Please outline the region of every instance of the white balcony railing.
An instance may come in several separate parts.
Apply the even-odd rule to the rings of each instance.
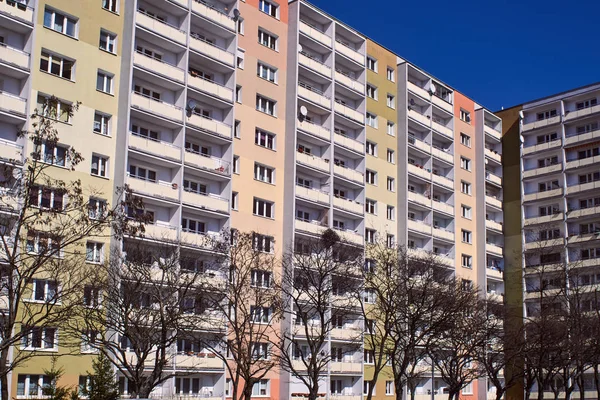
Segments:
[[[198,193],[190,191],[184,190],[182,194],[182,201],[187,204],[205,209],[216,211],[222,213],[229,213],[229,201],[222,197],[212,194],[204,193]]]
[[[330,200],[330,196],[329,193],[319,190],[303,186],[296,185],[296,196],[303,199],[323,204],[329,204]]]
[[[335,134],[334,138],[334,142],[339,145],[362,154],[364,153],[364,144],[360,142],[359,141],[340,134]]]
[[[152,57],[150,57],[140,52],[134,52],[134,64],[139,66],[147,70],[158,74],[163,76],[180,82],[184,82],[185,76],[184,70],[161,60],[158,60]]]
[[[235,31],[235,21],[230,17],[226,13],[225,9],[220,9],[203,1],[195,0],[192,3],[192,10],[197,13],[218,24],[232,31]]]
[[[7,45],[0,43],[0,61],[8,64],[13,65],[25,70],[29,70],[29,65],[30,55],[27,53]]]
[[[334,105],[334,111],[348,118],[358,122],[361,124],[365,124],[365,117],[364,113],[358,111],[346,105],[344,105],[336,101]]]
[[[231,125],[225,123],[197,113],[192,113],[189,117],[188,122],[189,124],[206,131],[211,132],[227,139],[231,139],[232,135],[232,129]]]
[[[342,72],[335,70],[335,80],[349,88],[354,90],[364,95],[365,88],[364,84],[354,79]]]
[[[204,39],[198,34],[193,33],[189,36],[191,37],[190,43],[190,47],[194,50],[207,56],[217,61],[222,62],[232,67],[234,66],[235,59],[235,55],[229,51],[215,44]]]
[[[328,173],[330,170],[330,166],[328,160],[309,154],[298,152],[296,154],[296,161],[300,164]]]
[[[303,98],[325,108],[330,109],[331,107],[331,98],[327,96],[321,91],[303,82],[298,82],[298,95]]]
[[[185,163],[211,172],[226,176],[230,176],[231,172],[230,167],[230,163],[220,158],[215,157],[194,152],[186,149],[184,156]]]
[[[26,107],[26,99],[24,99],[14,95],[0,90],[0,110],[4,110],[12,114],[15,114],[23,118],[25,118],[27,112]]]
[[[217,83],[211,80],[201,77],[194,73],[190,72],[188,80],[188,84],[193,87],[199,90],[231,103],[233,102],[234,98],[233,90],[223,85]]]
[[[359,184],[364,184],[364,176],[361,172],[339,165],[334,165],[334,174]]]
[[[362,215],[364,212],[364,207],[361,203],[351,200],[345,198],[337,197],[333,197],[333,203],[334,207],[351,212]]]
[[[5,140],[0,138],[0,158],[7,160],[16,160],[21,163],[23,156],[23,146],[19,145],[14,142]]]
[[[180,107],[143,95],[139,93],[133,92],[131,98],[131,103],[132,107],[138,108],[159,116],[180,122],[183,120],[183,109]]]
[[[361,65],[365,65],[365,57],[357,51],[345,43],[337,39],[336,40],[336,51]]]
[[[327,228],[318,221],[307,221],[296,219],[295,222],[295,229],[298,230],[316,235],[319,235]]]
[[[181,160],[181,148],[170,143],[141,136],[134,132],[130,132],[129,147],[131,148],[176,160]]]
[[[175,201],[179,199],[179,193],[177,185],[172,183],[166,182],[145,180],[132,176],[128,174],[127,181],[131,189],[135,192],[145,194],[154,197],[167,199]]]
[[[13,2],[8,1],[4,2],[0,2],[0,12],[8,15],[19,20],[25,21],[31,24],[33,23],[34,9],[19,2],[11,1]]]
[[[143,27],[160,35],[168,39],[178,42],[182,44],[186,44],[186,33],[182,30],[177,27],[160,20],[155,17],[138,10],[136,14],[136,23]]]
[[[331,131],[328,129],[314,123],[305,120],[298,122],[298,129],[308,133],[312,134],[328,141],[330,141],[331,135]]]
[[[331,79],[331,68],[320,61],[312,57],[305,52],[301,52],[298,56],[299,63],[304,66],[325,76]]]
[[[304,34],[313,39],[331,48],[332,46],[332,38],[325,33],[312,26],[308,23],[304,21],[300,20],[299,23],[299,31]]]
[[[538,152],[545,151],[556,148],[560,147],[562,144],[562,139],[558,139],[549,142],[539,143],[534,145],[530,145],[523,148],[523,154],[526,155]]]

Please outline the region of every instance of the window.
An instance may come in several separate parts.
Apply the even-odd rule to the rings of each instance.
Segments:
[[[464,121],[462,122],[470,123],[471,121],[471,119],[470,112],[469,112],[462,109],[460,111],[460,120]]]
[[[45,96],[39,93],[37,100],[36,111],[38,115],[42,115],[48,118],[54,119],[66,123],[70,123],[71,117],[70,113],[71,105],[65,102],[60,101],[56,101],[56,103],[50,104],[48,102],[49,99]]]
[[[112,12],[117,13],[118,11],[118,0],[103,0],[102,3],[102,7],[107,10]]]
[[[63,191],[58,189],[50,189],[52,188],[34,186],[30,190],[29,196],[30,196],[29,206],[56,210],[58,211],[63,209],[65,202],[65,196]]]
[[[88,204],[88,210],[89,218],[94,219],[98,219],[104,216],[106,211],[106,202],[107,201],[98,199],[90,198]]]
[[[257,76],[265,80],[275,83],[277,82],[277,69],[266,65],[261,62],[257,62]]]
[[[46,7],[44,15],[44,26],[48,28],[52,29],[60,33],[73,37],[77,37],[77,19],[65,15],[55,10]]]
[[[253,385],[252,390],[252,397],[269,396],[270,389],[269,380],[269,379],[261,379],[261,380]]]
[[[273,150],[275,149],[275,135],[261,130],[260,129],[256,129],[255,134],[255,144],[259,146],[267,148]]]
[[[58,285],[56,281],[52,280],[37,279],[33,279],[32,288],[32,296],[31,300],[45,302],[54,302],[58,300]]]
[[[255,169],[254,167],[255,172],[254,177],[257,180],[268,183],[273,184],[274,182],[274,169],[266,166],[255,163]]]
[[[395,192],[395,179],[391,177],[387,177],[387,189],[388,191]]]
[[[55,235],[51,235],[46,233],[41,233],[33,231],[27,232],[26,249],[27,253],[44,254],[52,256],[59,257],[63,254],[62,253],[60,237]]]
[[[370,184],[375,185],[377,184],[377,172],[369,170],[366,170],[366,182]]]
[[[241,137],[241,123],[239,120],[235,120],[234,125],[234,137],[240,139]]]
[[[377,203],[375,200],[367,199],[365,201],[365,212],[371,214],[375,214],[377,213],[377,209],[376,207]]]
[[[115,54],[117,50],[116,47],[116,35],[104,30],[100,30],[99,48],[101,49],[109,52]]]
[[[558,140],[558,136],[557,133],[553,133],[549,134],[539,135],[537,137],[537,144],[547,143]]]
[[[389,121],[387,123],[387,134],[391,136],[395,136],[395,125],[393,122]]]
[[[262,95],[257,95],[256,98],[256,109],[261,112],[265,113],[269,115],[274,116],[276,115],[275,106],[276,108],[276,102],[273,100],[268,99],[261,96]]]
[[[238,196],[239,196],[238,192],[232,192],[231,205],[232,210],[238,210]]]
[[[104,248],[102,243],[92,242],[86,242],[86,261],[93,263],[101,263],[103,258],[103,250]]]
[[[377,72],[377,60],[369,56],[367,58],[367,68],[375,72]]]
[[[388,395],[394,395],[394,383],[393,381],[387,380],[385,383],[385,394]]]
[[[387,106],[393,109],[395,108],[395,98],[393,95],[389,94],[388,93],[386,98],[387,102]]]
[[[239,174],[240,167],[240,163],[239,156],[234,155],[233,158],[233,173]]]
[[[267,288],[271,287],[271,276],[272,278],[271,272],[267,271],[257,270],[252,270],[251,275],[251,285],[257,287]]]
[[[181,221],[181,227],[184,232],[188,232],[193,233],[202,234],[206,232],[206,224],[202,221],[197,220],[188,218],[182,218]]]
[[[373,127],[373,128],[377,128],[377,115],[373,114],[374,113],[367,112],[366,115],[366,121],[367,125]]]
[[[263,200],[254,197],[254,204],[253,211],[254,215],[270,218],[274,218],[274,203],[269,201]]]
[[[461,205],[461,214],[463,218],[471,219],[472,217],[472,211],[471,207],[463,205]]]
[[[67,155],[68,149],[62,146],[50,144],[46,142],[42,142],[41,146],[36,146],[35,153],[40,155],[40,161],[44,163],[63,167],[67,165]]]
[[[368,141],[366,143],[366,153],[373,156],[377,156],[376,151],[377,146],[375,143]]]
[[[159,101],[161,100],[161,93],[139,85],[134,85],[134,91],[135,93],[143,96],[144,97]]]
[[[395,164],[395,154],[394,150],[390,149],[387,149],[387,161],[390,163]]]
[[[395,80],[395,70],[393,68],[389,67],[387,69],[387,79],[390,81],[394,82]]]
[[[259,28],[258,33],[258,42],[264,46],[276,51],[278,50],[278,38],[275,36],[270,34]]]
[[[367,84],[366,89],[367,96],[373,99],[377,100],[377,88],[371,85]]]
[[[461,168],[467,170],[467,171],[471,171],[471,160],[461,156],[460,160],[461,164]]]
[[[95,353],[98,351],[98,347],[100,340],[100,332],[95,330],[87,330],[82,334],[81,349],[81,353]]]
[[[387,234],[386,239],[386,245],[388,248],[392,248],[395,244],[395,236],[391,234]]]
[[[111,118],[110,116],[99,112],[95,112],[94,119],[94,123],[93,132],[108,136],[109,134],[109,125]]]
[[[242,69],[244,69],[244,58],[245,60],[244,53],[242,52],[236,56],[236,64],[237,68]],[[238,50],[240,50],[239,48]]]
[[[386,213],[388,221],[389,220],[395,220],[395,208],[394,206],[388,205],[387,208],[387,213]]]
[[[91,170],[91,174],[96,176],[107,177],[108,173],[108,158],[96,155],[92,156]]]
[[[271,310],[269,307],[265,307],[255,306],[254,305],[250,307],[250,313],[252,317],[253,322],[260,323],[268,323],[270,322],[271,314]]]
[[[264,252],[268,253],[272,253],[274,250],[274,243],[275,241],[273,237],[265,235],[259,234],[253,234],[253,246],[255,250]]]
[[[364,303],[369,304],[374,304],[376,299],[376,294],[374,290],[370,288],[366,288],[363,292],[363,299]]]
[[[109,74],[105,72],[98,71],[97,76],[97,84],[96,88],[97,90],[105,93],[112,94],[113,84],[113,75]]]
[[[225,396],[228,397],[232,396],[232,380],[231,378],[227,378],[226,380],[225,389]]]
[[[557,116],[557,111],[555,110],[548,110],[550,111],[540,112],[542,113],[537,113],[537,120],[539,121],[551,118]]]
[[[462,290],[465,291],[469,291],[473,289],[473,282],[470,280],[466,279],[462,279]]]
[[[98,306],[100,301],[99,290],[98,288],[89,285],[84,287],[84,291],[83,302],[85,306],[89,307],[93,307]]]
[[[145,127],[140,127],[134,124],[131,128],[132,133],[136,136],[137,136],[155,141],[159,141],[160,135],[158,131],[154,131]]]
[[[57,55],[42,50],[40,62],[40,68],[43,72],[47,72],[53,75],[61,77],[70,80],[74,78],[73,74],[74,66],[74,60],[67,59]]]
[[[372,229],[367,229],[369,228],[365,229],[365,239],[367,243],[375,243],[376,237],[376,231]]]
[[[473,391],[472,382],[469,382],[462,390],[462,394],[469,395],[473,394]]]
[[[134,165],[130,165],[129,170],[129,176],[133,177],[138,179],[145,180],[152,182],[156,182],[156,171],[150,170],[146,168],[141,167]]]
[[[471,269],[472,267],[472,256],[464,254],[463,253],[461,257],[462,263],[462,267]]]
[[[21,342],[21,349],[31,350],[48,349],[57,350],[58,346],[57,344],[58,332],[56,328],[27,327],[23,326],[21,328],[22,335]]]
[[[17,384],[17,391],[16,395],[20,397],[35,398],[43,398],[45,393],[44,394],[43,389],[52,383],[50,377],[43,375],[23,375],[19,374]]]
[[[279,6],[269,1],[265,0],[259,0],[259,10],[273,17],[278,18],[279,16]]]
[[[473,232],[462,229],[461,232],[462,238],[462,242],[471,244],[472,242],[472,233]]]
[[[597,100],[596,98],[592,98],[581,102],[577,102],[576,104],[576,108],[577,110],[581,110],[587,108],[598,105],[597,104]]]
[[[461,192],[465,194],[471,195],[471,184],[464,181],[461,181]]]
[[[235,101],[239,103],[242,103],[242,86],[238,85],[236,85],[235,94]]]
[[[252,357],[255,359],[269,359],[268,343],[260,342],[252,342],[250,345],[252,349]]]
[[[374,396],[375,392],[375,386],[372,381],[368,380],[365,380],[363,383],[363,393],[364,395],[368,395],[372,387],[372,393]]]
[[[544,182],[538,183],[538,190],[539,192],[543,192],[552,190],[560,188],[558,180],[552,180],[554,181]]]
[[[471,137],[468,135],[464,133],[460,133],[460,140],[461,144],[467,146],[467,147],[471,147]]]

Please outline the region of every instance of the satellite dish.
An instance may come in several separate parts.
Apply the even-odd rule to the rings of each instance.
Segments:
[[[304,119],[307,116],[308,112],[307,108],[305,106],[301,106],[299,112],[300,110],[300,114]]]
[[[19,168],[14,168],[12,171],[12,175],[14,179],[18,181],[19,180],[21,179],[23,174],[21,169]]]
[[[197,105],[197,102],[195,100],[191,99],[189,99],[187,105],[187,109],[188,111],[192,111],[196,109]]]
[[[430,86],[430,92],[431,94],[435,94],[436,92],[436,86],[432,83]]]
[[[234,15],[233,19],[234,21],[238,21],[240,16],[240,11],[236,8],[234,8],[233,11],[233,15]]]
[[[410,103],[413,107],[415,104],[415,102],[413,98],[410,99]]]
[[[298,46],[298,52],[301,53],[302,53],[303,49],[302,45],[300,43]]]
[[[522,110],[520,111],[519,112],[519,117],[520,119],[524,119],[524,114]]]
[[[522,144],[523,144],[525,140],[523,135],[520,135],[519,137],[521,145]]]

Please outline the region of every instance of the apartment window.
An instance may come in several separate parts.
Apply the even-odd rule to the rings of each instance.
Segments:
[[[88,214],[89,218],[94,219],[98,219],[104,216],[106,211],[107,204],[105,200],[90,198],[88,204]]]
[[[271,287],[271,283],[272,277],[271,272],[267,271],[257,270],[252,270],[251,275],[251,286],[258,287],[267,288]]]
[[[65,15],[55,10],[51,9],[47,7],[44,14],[44,26],[48,28],[52,29],[60,33],[73,37],[77,37],[77,19]]]
[[[366,182],[370,184],[375,185],[377,184],[377,172],[369,170],[366,170]]]
[[[109,134],[109,125],[111,118],[111,116],[99,112],[95,112],[94,119],[94,123],[93,132],[108,136]]]
[[[232,192],[231,203],[231,209],[234,210],[238,210],[238,196],[239,196],[238,192]]]
[[[472,233],[473,232],[462,229],[461,232],[462,238],[462,242],[471,244],[472,242]]]
[[[558,140],[558,136],[557,133],[553,133],[549,134],[539,135],[537,137],[537,144],[547,143]]]
[[[227,378],[226,380],[225,387],[225,395],[226,397],[230,397],[232,394],[232,383],[233,383],[231,378]]]
[[[86,261],[93,263],[101,263],[103,256],[104,245],[102,243],[92,242],[86,242]]]
[[[268,343],[262,342],[252,342],[250,345],[252,349],[252,357],[257,360],[260,359],[269,359]]]
[[[261,130],[260,129],[256,129],[255,134],[255,144],[259,146],[267,148],[273,150],[275,149],[275,135]]]
[[[264,46],[277,51],[278,49],[278,39],[276,36],[272,35],[261,29],[259,29],[258,32],[258,42]]]
[[[277,69],[266,65],[261,62],[257,62],[257,76],[265,80],[275,83],[277,82]]]
[[[471,219],[472,217],[472,208],[468,206],[462,205],[461,206],[461,214],[463,218]]]
[[[387,100],[387,106],[394,109],[395,107],[395,97],[393,95],[389,94],[388,93],[386,98]]]
[[[465,291],[471,291],[473,288],[473,282],[470,280],[466,279],[462,279],[461,283],[462,285],[462,290]]]
[[[557,116],[557,111],[555,110],[548,110],[550,111],[540,112],[542,113],[537,113],[537,120],[539,121],[551,118]]]
[[[117,13],[118,11],[118,6],[119,0],[103,0],[102,3],[102,7],[105,9],[114,13]]]
[[[109,74],[105,72],[98,71],[97,76],[97,84],[96,88],[97,90],[105,93],[112,94],[113,84],[113,75]]]
[[[539,192],[543,192],[560,188],[558,180],[552,180],[554,181],[544,182],[538,183],[538,190]]]
[[[257,163],[255,163],[254,172],[255,170],[255,179],[264,182],[268,183],[273,184],[275,179],[274,173],[274,169]]]
[[[108,158],[97,155],[93,155],[92,157],[91,170],[91,174],[97,176],[103,177],[107,177],[108,171]]]
[[[42,115],[48,118],[55,119],[62,122],[70,123],[71,117],[70,113],[71,105],[65,102],[58,101],[54,104],[48,104],[48,98],[42,94],[38,94],[37,100],[36,111],[38,115]]]
[[[270,218],[274,218],[274,203],[272,202],[256,198],[254,198],[254,202],[253,211],[254,215]]]
[[[70,80],[74,78],[73,74],[74,66],[75,61],[70,59],[65,58],[42,50],[40,62],[40,70],[47,72],[53,75],[58,76]]]
[[[395,179],[391,177],[387,177],[387,189],[388,191],[395,192]]]
[[[239,103],[242,103],[242,86],[238,85],[236,85],[235,94],[235,101]]]
[[[260,95],[256,95],[256,109],[261,112],[265,113],[269,115],[274,116],[276,115],[275,106],[276,108],[276,102],[273,100],[268,99]]]
[[[44,162],[44,163],[62,167],[65,167],[67,163],[67,155],[68,149],[62,146],[50,144],[44,141],[41,145],[36,146],[35,151],[40,154],[41,158],[40,161]]]
[[[239,34],[244,35],[244,19],[242,18],[238,18],[237,25],[237,31]]]
[[[259,0],[259,10],[275,18],[279,18],[279,6],[276,4],[272,2],[265,0]]]
[[[373,86],[368,84],[366,87],[366,90],[367,96],[373,99],[377,100],[377,88]]]
[[[385,394],[390,396],[393,395],[394,395],[394,382],[389,380],[388,379],[385,383]]]
[[[363,393],[364,395],[368,395],[372,387],[372,393],[374,396],[375,392],[375,386],[373,383],[373,381],[367,380],[366,379],[363,383]]]
[[[374,290],[370,288],[366,288],[363,292],[363,299],[364,303],[370,304],[374,304],[376,299],[376,294]],[[369,362],[365,361],[366,362],[368,363]]]
[[[186,179],[184,179],[183,183],[183,187],[184,191],[192,193],[194,193],[202,195],[206,195],[207,193],[207,187],[205,184],[199,183],[199,182]]]
[[[27,235],[26,246],[26,250],[28,253],[41,254],[43,253],[49,255],[59,257],[62,255],[61,242],[59,236],[43,233],[32,231],[28,231]]]
[[[472,267],[472,256],[464,254],[462,254],[461,257],[462,263],[462,267],[471,269]]]
[[[460,138],[461,144],[466,146],[470,148],[471,146],[471,137],[468,135],[464,133],[460,133]]]
[[[395,70],[393,68],[389,67],[387,69],[387,79],[390,81],[394,82],[395,80]]]
[[[235,120],[234,125],[234,137],[239,139],[240,137],[241,139],[241,123],[239,120]]]
[[[250,313],[252,317],[253,322],[260,323],[269,323],[270,321],[271,315],[271,311],[270,307],[266,307],[254,306],[254,305],[250,307]]]
[[[581,110],[587,108],[598,105],[597,104],[597,100],[596,98],[592,98],[581,102],[577,102],[576,104],[576,108],[577,110]]]
[[[100,302],[100,298],[99,289],[95,287],[91,286],[85,286],[84,288],[84,292],[83,301],[84,305],[88,307],[93,307],[98,306]]]
[[[57,282],[53,280],[33,279],[32,296],[32,300],[45,302],[56,301],[58,294],[58,286]]]
[[[464,122],[469,123],[471,122],[471,119],[470,112],[469,112],[462,109],[460,111],[460,120]]]
[[[233,173],[239,174],[240,167],[240,163],[239,156],[235,156],[234,154],[233,161],[233,168],[232,166]]]
[[[471,171],[471,160],[461,156],[460,160],[461,164],[461,168],[467,170],[467,171]]]
[[[389,121],[387,123],[387,134],[391,136],[395,136],[395,125],[393,122]]]
[[[377,72],[377,60],[369,56],[367,58],[367,68],[375,72]]]
[[[395,220],[395,208],[396,207],[389,205],[387,207],[387,219],[390,220]]]
[[[367,199],[366,198],[365,205],[365,212],[371,214],[375,214],[377,213],[377,209],[376,207],[377,203],[375,200]]]
[[[465,194],[471,195],[471,184],[464,181],[461,181],[461,192]]]
[[[31,350],[49,349],[56,350],[58,349],[57,336],[58,332],[56,328],[29,327],[23,326],[21,328],[22,335],[21,344],[22,349]]]
[[[134,165],[130,165],[129,170],[129,176],[133,177],[137,179],[146,180],[152,182],[156,182],[156,171],[150,170],[146,168],[141,167]]]
[[[270,385],[269,384],[270,380],[268,379],[261,379],[260,381],[255,383],[252,388],[252,396],[255,397],[265,397],[269,396],[270,389]]]
[[[145,127],[141,127],[137,125],[133,124],[131,127],[131,130],[134,135],[137,136],[155,141],[159,141],[160,136],[158,131],[154,131]]]
[[[376,231],[372,229],[367,229],[369,228],[365,229],[365,239],[367,243],[375,243],[376,237]]]
[[[394,150],[388,149],[387,150],[387,161],[390,163],[395,164],[395,154]]]
[[[377,147],[377,146],[375,143],[368,141],[366,143],[366,153],[373,156],[377,156],[377,151],[376,153]]]
[[[116,35],[107,31],[103,30],[100,31],[99,48],[106,51],[107,51],[111,53],[116,53]]]
[[[374,113],[367,112],[366,115],[366,121],[367,125],[373,127],[373,128],[377,128],[377,115],[373,114]]]
[[[579,184],[583,184],[593,182],[600,180],[600,172],[592,172],[594,173],[583,174],[578,176],[578,180]]]

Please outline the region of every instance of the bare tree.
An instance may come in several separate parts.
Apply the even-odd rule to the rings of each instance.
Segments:
[[[343,347],[329,350],[327,343],[335,328],[343,324],[342,319],[359,313],[359,306],[352,296],[361,284],[361,271],[363,267],[362,249],[351,245],[340,238],[338,234],[331,230],[326,230],[319,239],[307,239],[296,243],[294,250],[285,256],[283,262],[283,270],[280,289],[286,302],[286,312],[291,313],[292,328],[282,327],[279,333],[279,362],[282,369],[289,372],[306,387],[308,400],[316,400],[319,396],[319,384],[324,379],[329,364],[346,356],[356,359],[362,344],[362,333],[357,331],[355,335],[347,338]]]
[[[59,330],[63,340],[62,326],[72,315],[73,308],[79,305],[82,294],[82,284],[94,268],[85,261],[91,256],[85,240],[109,237],[112,227],[117,238],[126,229],[127,221],[121,215],[121,202],[114,207],[99,199],[108,196],[93,188],[84,187],[78,179],[68,178],[84,158],[73,148],[61,144],[55,120],[73,117],[79,105],[67,106],[61,103],[58,116],[58,100],[52,96],[31,116],[33,130],[20,132],[19,137],[28,142],[31,152],[3,165],[0,175],[2,190],[0,197],[0,279],[1,284],[0,307],[0,380],[2,399],[8,400],[8,374],[31,357],[49,355],[43,349],[56,347]]]

